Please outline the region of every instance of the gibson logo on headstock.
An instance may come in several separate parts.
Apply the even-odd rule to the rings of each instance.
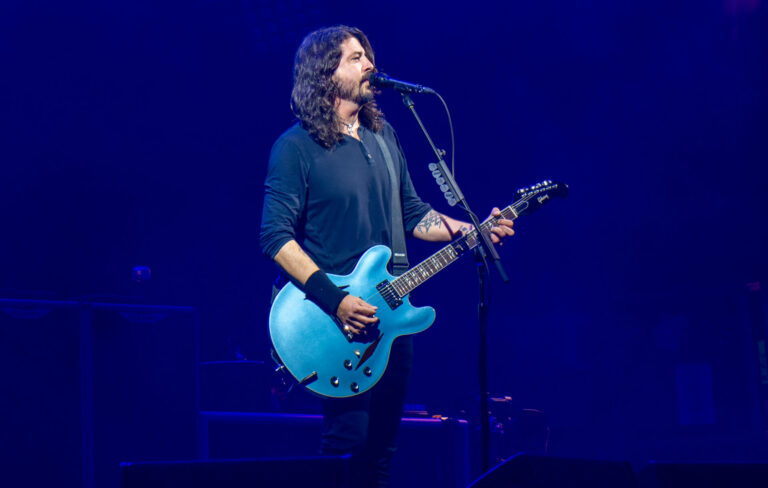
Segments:
[[[549,195],[547,194],[537,197],[537,201],[541,204],[548,199],[549,199]]]

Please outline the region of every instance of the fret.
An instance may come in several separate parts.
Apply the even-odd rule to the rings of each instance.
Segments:
[[[406,295],[407,294],[407,290],[403,283],[399,283],[399,286],[396,286],[396,290],[401,297]]]
[[[452,245],[448,245],[396,279],[392,283],[395,291],[402,297],[406,295],[457,259],[458,254]]]

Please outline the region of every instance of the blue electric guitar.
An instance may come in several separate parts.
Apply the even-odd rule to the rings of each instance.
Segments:
[[[344,333],[340,320],[325,313],[298,288],[291,283],[284,286],[273,302],[269,319],[270,336],[275,350],[284,366],[297,381],[316,394],[328,397],[350,397],[367,391],[377,383],[386,369],[392,343],[399,336],[421,332],[433,324],[436,314],[432,307],[414,308],[409,301],[409,293],[445,267],[457,260],[460,255],[477,246],[479,242],[477,231],[473,230],[450,244],[398,277],[389,274],[386,267],[391,255],[390,249],[381,245],[370,248],[362,255],[351,274],[345,276],[328,275],[332,282],[354,295],[377,307],[378,327],[364,338],[355,338]],[[565,184],[545,181],[534,186],[517,191],[518,200],[501,211],[502,218],[511,220],[536,209],[552,198],[566,196],[569,188]],[[497,218],[491,217],[480,225],[484,230],[494,226]]]

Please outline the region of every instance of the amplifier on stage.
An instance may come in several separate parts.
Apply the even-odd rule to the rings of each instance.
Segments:
[[[3,475],[25,486],[54,486],[70,488],[119,488],[121,461],[155,461],[194,458],[195,424],[197,409],[197,315],[194,308],[186,307],[115,304],[86,301],[64,301],[0,299],[0,370],[7,372],[0,377],[0,388],[6,397],[0,404],[5,417],[12,420],[3,433]]]

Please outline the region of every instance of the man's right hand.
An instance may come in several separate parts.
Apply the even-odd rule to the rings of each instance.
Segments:
[[[344,327],[345,332],[351,333],[354,336],[360,336],[365,334],[367,329],[373,328],[380,320],[374,316],[378,308],[369,304],[360,298],[352,295],[346,295],[337,308],[337,316]]]

